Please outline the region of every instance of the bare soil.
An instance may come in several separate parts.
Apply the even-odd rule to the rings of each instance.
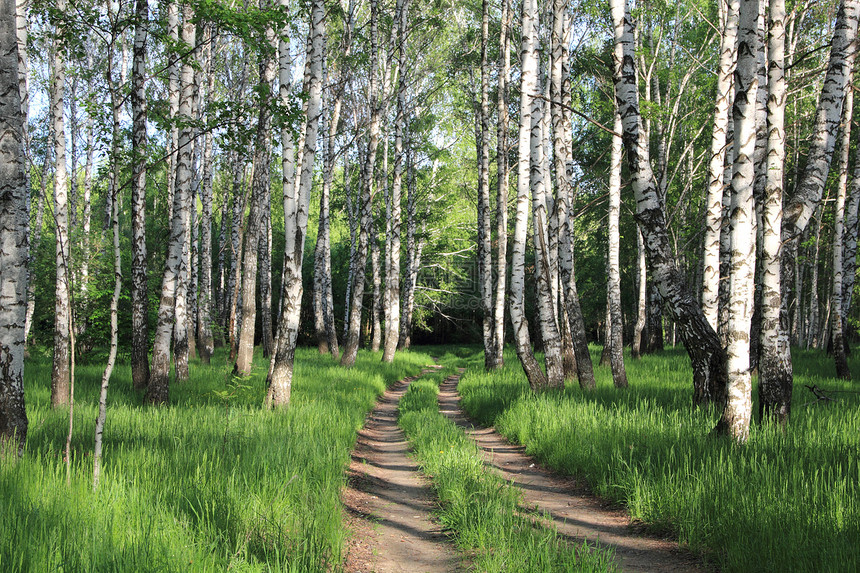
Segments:
[[[408,378],[396,384],[385,393],[367,419],[364,428],[360,431],[348,473],[348,485],[342,493],[348,527],[352,533],[347,543],[345,566],[347,572],[409,573],[430,573],[458,571],[462,568],[458,554],[438,524],[433,522],[430,513],[434,506],[434,495],[426,480],[419,472],[418,465],[408,456],[409,448],[405,436],[397,425],[397,404],[414,378]]]
[[[439,397],[440,410],[465,431],[479,446],[486,464],[494,468],[507,482],[512,483],[522,491],[524,505],[530,509],[537,509],[548,514],[559,533],[574,543],[588,542],[615,549],[616,559],[623,572],[706,572],[711,570],[701,559],[682,549],[675,542],[648,534],[631,522],[629,515],[623,510],[606,503],[588,492],[586,487],[572,478],[560,476],[542,466],[526,454],[522,446],[512,444],[491,428],[485,428],[472,423],[460,407],[457,386],[460,375],[450,376],[441,386]]]

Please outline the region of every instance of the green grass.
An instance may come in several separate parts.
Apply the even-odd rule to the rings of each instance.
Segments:
[[[754,423],[748,444],[742,447],[708,435],[719,413],[691,410],[691,372],[686,354],[680,348],[634,361],[627,357],[626,364],[631,386],[626,392],[614,389],[608,367],[596,367],[597,390],[584,394],[575,383],[563,391],[536,396],[530,392],[515,354],[505,354],[506,368],[494,373],[484,373],[478,359],[459,383],[465,409],[484,424],[494,425],[501,433],[556,470],[585,478],[597,494],[625,504],[633,517],[658,530],[676,535],[680,542],[713,558],[724,571],[856,571],[860,565],[860,398],[856,384],[836,381],[832,359],[816,352],[795,352],[795,384],[793,413],[787,432]],[[836,403],[803,405],[814,397],[802,385],[808,384],[843,392]],[[855,379],[860,375],[860,361],[856,352],[851,361]],[[591,349],[597,365],[598,348]]]
[[[62,456],[68,422],[68,409],[50,409],[50,357],[35,356],[26,364],[25,377],[29,430],[25,456],[17,463],[0,467],[0,571],[314,571],[339,569],[344,536],[339,495],[357,430],[387,384],[417,372],[432,359],[419,352],[398,353],[393,365],[380,364],[380,353],[360,352],[355,368],[345,370],[313,349],[298,349],[291,407],[285,412],[262,411],[267,360],[258,357],[253,375],[238,383],[230,382],[225,357],[219,352],[208,367],[192,360],[190,381],[171,387],[171,407],[157,408],[143,407],[141,397],[132,391],[128,366],[118,367],[111,383],[101,486],[96,494],[91,491],[93,435],[101,365],[78,367],[71,486],[67,486]]]
[[[409,438],[423,471],[432,478],[433,486],[440,500],[438,516],[443,525],[452,531],[459,547],[470,553],[474,570],[490,572],[510,571],[538,573],[560,571],[602,572],[615,570],[612,555],[609,551],[569,545],[555,531],[534,523],[545,518],[521,507],[520,492],[482,464],[477,445],[439,411],[437,399],[439,383],[462,361],[450,353],[441,358],[445,368],[413,382],[399,405],[399,422]]]

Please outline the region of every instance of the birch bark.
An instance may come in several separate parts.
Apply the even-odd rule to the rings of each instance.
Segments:
[[[146,402],[155,405],[167,404],[169,397],[170,348],[174,325],[177,320],[175,309],[180,266],[182,261],[188,219],[186,209],[191,190],[192,152],[191,146],[192,132],[191,128],[194,68],[189,57],[182,63],[180,80],[181,90],[177,115],[183,124],[179,137],[177,152],[173,202],[169,242],[162,282],[157,323],[151,359],[150,379],[146,392]],[[182,41],[190,47],[196,44],[196,27],[192,20],[193,13],[190,7],[185,7],[182,25]]]
[[[637,207],[635,216],[642,232],[653,278],[659,289],[661,297],[668,307],[678,325],[693,368],[694,403],[721,402],[726,380],[725,354],[716,335],[685,283],[683,275],[676,267],[666,230],[664,207],[660,199],[648,158],[647,142],[641,127],[634,55],[634,27],[626,0],[610,0],[615,34],[614,69],[615,92],[623,127],[622,133]]]
[[[305,69],[304,90],[308,95],[306,114],[307,119],[299,185],[296,199],[295,210],[290,212],[291,217],[285,221],[287,236],[284,261],[283,308],[278,325],[275,351],[270,366],[266,406],[274,408],[284,407],[289,404],[296,342],[299,328],[303,287],[302,280],[302,266],[318,135],[318,129],[321,112],[321,95],[323,75],[323,63],[325,56],[325,6],[323,0],[314,0],[311,6],[307,64]]]
[[[753,188],[755,183],[756,101],[758,88],[757,57],[759,50],[758,22],[759,0],[742,0],[739,8],[738,60],[735,75],[735,94],[733,112],[735,135],[731,209],[731,272],[729,276],[729,308],[727,362],[728,385],[726,405],[716,431],[730,436],[736,441],[742,443],[748,439],[751,411],[750,332],[754,294],[755,244],[752,240],[754,220]]]
[[[511,286],[510,311],[516,344],[517,353],[532,389],[541,389],[547,387],[547,378],[534,357],[525,311],[525,254],[528,218],[530,171],[530,142],[532,122],[531,116],[536,85],[538,66],[536,50],[536,26],[537,10],[534,0],[523,0],[521,16],[522,39],[521,44],[521,57],[522,61],[519,139],[518,178],[515,225],[511,267]]]
[[[723,210],[723,179],[727,145],[727,132],[731,98],[730,93],[737,51],[737,36],[739,0],[719,0],[720,11],[723,15],[723,21],[716,92],[708,177],[707,206],[703,260],[704,271],[703,275],[702,310],[713,329],[717,331],[718,325],[720,266],[720,238]]]
[[[70,340],[71,306],[70,296],[71,290],[69,230],[68,179],[66,164],[66,138],[64,116],[65,66],[65,45],[61,38],[63,31],[59,28],[54,43],[52,58],[52,79],[51,110],[53,127],[55,168],[54,177],[54,214],[56,234],[56,261],[55,324],[51,395],[51,403],[54,408],[70,404],[70,356],[69,352]],[[63,12],[66,8],[66,0],[58,0],[57,9]]]
[[[345,367],[351,367],[355,361],[358,349],[364,289],[365,269],[367,260],[368,240],[371,228],[372,188],[374,180],[374,172],[379,136],[378,65],[379,54],[378,43],[378,27],[379,11],[378,0],[371,0],[371,52],[369,92],[370,116],[369,139],[366,159],[362,169],[360,212],[360,222],[354,262],[354,274],[351,291],[352,295],[347,335],[340,364]]]
[[[16,5],[14,0],[1,0],[0,5],[0,44],[14,47],[0,52],[0,119],[0,140],[3,152],[0,156],[0,260],[0,353],[0,460],[23,454],[28,424],[25,406],[23,382],[25,348],[26,344],[25,323],[27,308],[27,291],[28,229],[29,211],[24,148],[25,143],[24,118],[21,93],[19,89],[19,60],[26,61],[26,55],[16,40]]]
[[[147,265],[146,230],[146,163],[148,146],[146,120],[147,114],[145,88],[146,43],[148,32],[148,3],[144,0],[137,0],[133,55],[131,99],[133,122],[132,156],[133,160],[132,189],[132,284],[131,292],[132,306],[132,380],[134,389],[141,390],[147,387],[149,376],[148,344],[149,346]]]

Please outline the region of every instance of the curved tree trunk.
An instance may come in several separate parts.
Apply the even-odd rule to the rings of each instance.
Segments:
[[[678,327],[693,366],[694,403],[721,402],[726,382],[725,354],[717,336],[685,283],[683,274],[677,269],[667,235],[663,204],[660,199],[648,158],[647,142],[641,127],[634,55],[634,30],[626,0],[610,0],[615,31],[614,74],[615,92],[623,127],[622,133],[637,207],[635,217],[641,228],[653,278]]]

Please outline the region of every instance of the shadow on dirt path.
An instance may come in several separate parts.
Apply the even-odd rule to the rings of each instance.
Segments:
[[[378,572],[440,573],[460,570],[460,560],[456,551],[438,525],[429,519],[435,497],[425,478],[419,474],[417,464],[408,456],[409,446],[403,433],[397,424],[397,405],[411,382],[419,377],[405,379],[387,390],[366,420],[365,426],[360,430],[348,473],[349,483],[342,493],[348,526],[352,533],[347,543],[345,566],[347,573]]]
[[[474,425],[460,408],[457,387],[460,375],[454,375],[445,380],[440,388],[439,399],[440,411],[464,430],[477,443],[488,466],[495,468],[506,481],[511,482],[522,491],[524,505],[530,509],[536,508],[550,515],[555,527],[561,535],[576,543],[586,541],[615,549],[617,562],[623,572],[706,572],[711,570],[699,559],[680,549],[676,543],[644,534],[632,526],[628,514],[622,510],[609,508],[572,479],[560,476],[544,468],[524,453],[524,448],[510,443],[493,429]]]

